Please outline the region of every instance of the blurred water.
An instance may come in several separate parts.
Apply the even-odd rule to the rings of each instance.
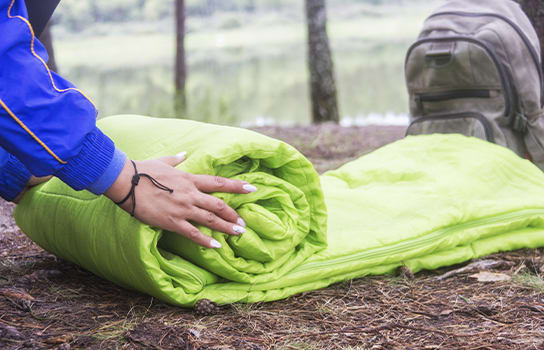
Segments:
[[[100,116],[130,113],[169,117],[183,117],[208,122],[230,125],[306,124],[310,122],[310,105],[305,60],[303,51],[287,55],[255,57],[235,62],[211,60],[189,64],[189,76],[187,88],[188,109],[184,115],[174,110],[174,96],[172,87],[173,75],[172,66],[167,64],[131,68],[103,69],[91,66],[81,66],[66,70],[62,73],[90,95],[98,106]],[[370,49],[366,52],[356,51],[340,51],[335,53],[336,74],[340,112],[345,125],[370,123],[395,124],[402,123],[407,112],[407,102],[402,65],[404,45]],[[397,62],[383,63],[377,58],[390,51],[399,58]]]
[[[306,42],[302,3],[287,0],[282,8],[254,12],[234,11],[219,11],[212,15],[189,15],[188,30],[185,43],[188,63],[187,97],[188,105],[185,112],[175,111],[173,84],[174,38],[172,12],[167,10],[163,19],[157,20],[85,23],[83,31],[74,31],[65,23],[54,26],[55,50],[61,73],[92,97],[99,109],[99,117],[130,113],[156,116],[186,118],[228,125],[271,125],[306,124],[311,122],[306,59]],[[403,63],[406,50],[415,39],[424,19],[436,4],[434,0],[387,1],[331,0],[328,4],[330,11],[328,30],[333,55],[341,121],[343,125],[394,124],[407,124],[408,99],[405,87]],[[58,14],[70,14],[79,3],[72,2],[59,6]],[[171,8],[172,3],[160,5],[166,10]],[[98,6],[107,6],[107,0],[102,0]]]

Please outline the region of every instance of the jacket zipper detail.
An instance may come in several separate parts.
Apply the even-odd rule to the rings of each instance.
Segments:
[[[487,141],[495,143],[494,134],[493,129],[489,121],[481,114],[473,112],[466,112],[464,113],[445,114],[437,115],[431,115],[417,118],[412,121],[411,122],[408,127],[405,136],[408,136],[409,131],[412,125],[428,121],[432,122],[438,120],[451,120],[467,118],[472,118],[478,120],[483,126]]]
[[[511,20],[505,16],[499,14],[491,13],[472,13],[457,11],[449,11],[445,12],[441,12],[433,14],[429,18],[446,15],[453,15],[465,17],[494,17],[499,19],[505,22],[511,26],[518,34],[524,42],[526,46],[529,51],[538,73],[539,77],[539,83],[541,91],[541,107],[544,107],[544,97],[543,84],[544,75],[542,67],[539,63],[538,55],[536,51],[532,45],[529,39],[525,34],[521,28]]]
[[[504,92],[505,106],[505,116],[510,117],[513,115],[512,104],[512,100],[513,92],[511,84],[504,67],[500,63],[499,59],[493,49],[484,42],[470,37],[462,36],[447,36],[443,37],[436,37],[421,39],[412,44],[407,53],[405,62],[405,66],[413,50],[418,46],[426,43],[433,42],[456,41],[463,41],[475,44],[483,48],[491,58],[495,65],[498,71]]]
[[[291,274],[326,266],[331,266],[350,262],[365,259],[379,258],[416,249],[438,240],[456,232],[488,225],[501,222],[505,220],[516,220],[525,218],[529,218],[536,215],[544,215],[544,209],[524,209],[514,213],[502,214],[490,217],[479,219],[469,222],[438,229],[422,237],[385,247],[376,248],[346,256],[340,257],[326,261],[320,261],[304,264],[292,270]]]

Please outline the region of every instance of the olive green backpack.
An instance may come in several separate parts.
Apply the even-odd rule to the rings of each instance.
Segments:
[[[544,170],[544,146],[543,77],[539,41],[534,28],[518,4],[511,0],[450,0],[443,4],[428,17],[417,41],[409,48],[405,63],[406,82],[409,94],[411,120],[406,134],[457,133],[478,137],[508,147],[521,156],[532,159],[540,168]]]

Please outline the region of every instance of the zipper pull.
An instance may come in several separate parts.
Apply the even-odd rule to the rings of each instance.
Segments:
[[[526,116],[521,112],[518,112],[514,117],[512,123],[512,128],[516,131],[521,132],[519,133],[524,133],[527,131],[528,125],[528,120]]]

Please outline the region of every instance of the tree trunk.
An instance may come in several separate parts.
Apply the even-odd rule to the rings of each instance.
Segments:
[[[339,122],[339,115],[337,101],[337,93],[335,81],[333,64],[326,27],[327,18],[325,0],[305,0],[308,46],[308,61],[310,76],[310,84],[312,111],[312,119],[314,123],[318,123],[328,121]]]
[[[185,0],[176,0],[175,5],[176,40],[175,74],[175,109],[177,114],[184,114],[186,111],[186,105],[187,105],[185,88],[187,75],[186,64],[184,41],[185,33]]]
[[[55,59],[54,51],[52,41],[52,35],[50,30],[51,24],[51,22],[49,22],[44,29],[39,38],[40,42],[43,44],[46,49],[48,53],[49,59],[47,63],[48,67],[53,71],[57,73],[58,73],[58,68]]]
[[[518,0],[524,10],[533,24],[535,28],[540,39],[541,47],[542,52],[544,57],[544,1],[540,0]]]

